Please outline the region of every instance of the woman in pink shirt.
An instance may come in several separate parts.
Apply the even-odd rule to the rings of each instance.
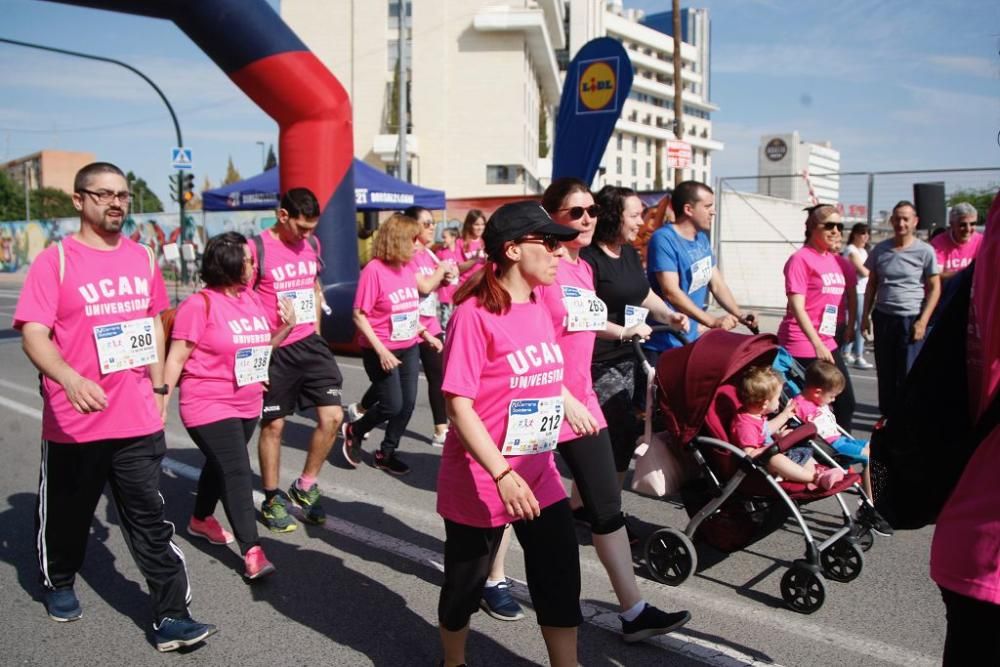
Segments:
[[[420,323],[419,310],[420,297],[416,277],[409,266],[421,228],[415,219],[396,213],[381,225],[376,238],[372,259],[361,272],[353,307],[354,319],[359,335],[363,364],[371,382],[375,404],[358,420],[344,426],[344,454],[347,462],[356,467],[361,464],[362,441],[367,433],[383,422],[388,422],[380,449],[374,455],[373,466],[392,474],[403,475],[409,473],[409,466],[396,455],[396,450],[412,414],[416,399],[419,370],[418,344],[422,338],[436,353],[441,350],[443,344]]]
[[[180,387],[180,417],[190,436],[207,459],[199,479],[194,510],[187,529],[188,533],[216,544],[230,544],[235,538],[212,516],[220,499],[245,562],[244,576],[251,581],[275,571],[260,546],[252,493],[252,473],[246,448],[259,420],[271,351],[296,325],[292,301],[279,302],[280,328],[273,331],[257,295],[247,287],[255,272],[245,236],[230,231],[209,240],[203,256],[200,276],[206,288],[182,301],[176,313],[164,372],[168,393],[164,402],[163,417],[174,387]]]
[[[454,295],[458,287],[458,278],[453,278],[438,289],[439,305],[439,321],[442,329],[446,329],[454,306]],[[457,270],[460,256],[457,249],[458,229],[451,227],[447,227],[442,230],[442,242],[435,250],[435,254],[440,260],[453,262]]]
[[[459,257],[458,266],[460,273],[460,282],[464,283],[467,279],[481,267],[485,261],[485,252],[482,238],[486,223],[486,217],[480,209],[470,209],[465,218],[459,238],[456,243],[456,251]]]
[[[834,249],[839,245],[844,227],[840,215],[833,206],[824,204],[807,208],[806,241],[803,247],[790,256],[784,267],[785,286],[788,303],[786,314],[780,324],[777,333],[780,344],[801,364],[807,368],[814,359],[821,359],[835,364],[847,379],[847,384],[832,406],[837,422],[847,431],[851,431],[855,406],[854,392],[842,353],[835,339],[842,301],[848,282]],[[845,332],[845,338],[853,333],[856,311],[848,305]]]
[[[564,419],[577,431],[591,430],[593,419],[562,385],[567,360],[556,339],[548,311],[533,297],[533,288],[554,281],[562,242],[576,237],[576,231],[555,224],[536,202],[520,202],[501,206],[490,219],[485,232],[486,268],[459,289],[446,344],[443,387],[453,425],[444,444],[439,472],[437,509],[445,521],[444,581],[437,610],[446,666],[464,665],[470,618],[479,605],[481,592],[507,524],[511,523],[524,549],[528,584],[552,666],[576,665],[576,628],[582,621],[579,605],[580,577],[578,548],[568,501],[552,456]]]

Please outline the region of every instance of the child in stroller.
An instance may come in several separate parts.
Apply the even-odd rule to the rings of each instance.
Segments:
[[[781,377],[769,366],[752,366],[744,372],[737,386],[737,394],[742,406],[734,416],[730,429],[733,440],[753,458],[765,455],[774,441],[772,434],[786,432],[785,425],[798,412],[798,403],[788,400],[784,409],[778,412],[782,389]],[[781,453],[773,454],[766,463],[766,469],[780,480],[803,483],[810,489],[830,490],[844,478],[844,471],[837,467],[831,468],[817,466],[813,460],[813,448],[808,445],[797,445]],[[767,415],[778,413],[772,418],[767,420]]]

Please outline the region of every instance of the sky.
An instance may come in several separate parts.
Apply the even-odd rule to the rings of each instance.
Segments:
[[[689,6],[709,8],[712,24],[712,101],[721,108],[713,116],[713,136],[726,146],[714,155],[713,176],[755,175],[757,148],[761,134],[797,130],[806,141],[829,141],[840,151],[843,171],[1000,166],[1000,2],[985,0],[702,0]],[[277,143],[277,124],[261,111],[172,23],[37,0],[0,0],[0,36],[120,59],[143,71],[162,88],[178,115],[186,146],[192,147],[197,186],[208,176],[213,186],[221,183],[229,157],[244,178],[259,172],[267,146]],[[162,102],[145,82],[121,67],[0,43],[0,162],[45,148],[89,151],[145,178],[169,208],[170,148],[175,145],[173,128]],[[670,8],[669,0],[626,0],[625,5],[652,13]]]

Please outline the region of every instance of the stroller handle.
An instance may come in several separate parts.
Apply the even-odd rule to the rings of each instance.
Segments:
[[[688,345],[690,342],[685,333],[676,331],[667,325],[655,325],[651,327],[651,333],[658,333],[667,332],[681,342],[682,345]],[[646,361],[642,346],[642,340],[638,335],[634,335],[631,340],[636,357],[641,363]]]

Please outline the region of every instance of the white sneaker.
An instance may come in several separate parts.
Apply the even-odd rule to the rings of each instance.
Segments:
[[[844,352],[842,356],[844,361],[846,365],[851,365],[856,362],[856,358],[853,353],[849,352]]]
[[[445,431],[438,433],[436,431],[432,437],[431,442],[432,446],[437,447],[443,447],[445,441],[447,436],[447,428]]]
[[[359,410],[359,403],[349,403],[346,409],[346,418],[348,423],[354,423],[364,416],[364,412]],[[372,432],[368,432],[363,436],[363,440],[368,440]]]
[[[864,357],[859,357],[854,360],[852,365],[858,369],[869,370],[875,367],[873,364],[864,359]]]

